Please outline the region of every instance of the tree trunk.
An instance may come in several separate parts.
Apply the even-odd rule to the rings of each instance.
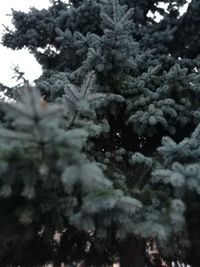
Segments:
[[[132,235],[129,235],[127,239],[122,245],[120,255],[120,267],[145,267],[145,246],[146,242],[144,239],[138,238]]]

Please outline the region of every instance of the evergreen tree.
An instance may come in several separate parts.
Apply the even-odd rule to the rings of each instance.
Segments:
[[[15,102],[2,105],[7,118],[1,123],[0,170],[1,242],[0,263],[27,266],[53,262],[55,266],[63,262],[73,263],[83,260],[87,266],[100,266],[120,260],[121,267],[143,267],[147,264],[146,253],[147,243],[156,243],[161,256],[170,264],[174,261],[184,261],[195,267],[200,266],[199,247],[199,226],[198,211],[200,189],[199,180],[199,146],[200,92],[198,23],[199,9],[199,1],[192,0],[186,13],[180,17],[180,7],[186,4],[186,0],[162,1],[168,8],[160,8],[161,1],[99,0],[70,0],[68,4],[60,0],[54,0],[48,10],[37,10],[33,8],[27,13],[13,11],[13,23],[16,30],[6,32],[3,38],[4,45],[13,49],[27,47],[43,67],[43,74],[36,82],[36,86],[32,87],[24,79],[24,86],[17,89]],[[159,23],[154,18],[149,13],[162,16]],[[55,233],[59,234],[59,241],[55,241]]]

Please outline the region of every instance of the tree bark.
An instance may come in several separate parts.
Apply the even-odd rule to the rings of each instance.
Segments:
[[[120,267],[145,267],[145,246],[146,242],[144,239],[138,238],[132,235],[129,235],[127,239],[122,245],[120,255]]]

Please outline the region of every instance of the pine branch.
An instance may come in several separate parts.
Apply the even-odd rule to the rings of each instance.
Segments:
[[[93,71],[92,71],[88,73],[84,79],[82,84],[81,88],[84,92],[82,98],[83,99],[84,99],[87,93],[91,90],[93,85],[94,85],[96,78],[95,72]]]

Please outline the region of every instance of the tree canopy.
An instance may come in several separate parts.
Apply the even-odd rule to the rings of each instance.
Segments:
[[[51,261],[57,267],[63,262],[68,263],[84,261],[86,267],[94,266],[98,267],[118,261],[121,267],[161,266],[161,259],[171,266],[172,261],[189,263],[193,267],[200,267],[200,218],[199,214],[200,192],[200,123],[200,26],[200,2],[196,0],[190,2],[186,13],[180,15],[180,9],[188,2],[184,0],[165,1],[141,0],[72,0],[68,2],[53,0],[49,9],[38,10],[32,7],[28,13],[12,10],[14,30],[7,29],[2,39],[5,46],[14,49],[28,48],[42,66],[44,72],[35,82],[34,86],[24,79],[23,84],[11,90],[14,101],[1,104],[0,145],[0,262],[3,267],[10,264],[17,266],[38,266]],[[146,252],[148,244],[156,244],[159,252],[158,258],[152,262]],[[155,20],[159,13],[160,21]],[[12,96],[8,88],[7,93]]]

